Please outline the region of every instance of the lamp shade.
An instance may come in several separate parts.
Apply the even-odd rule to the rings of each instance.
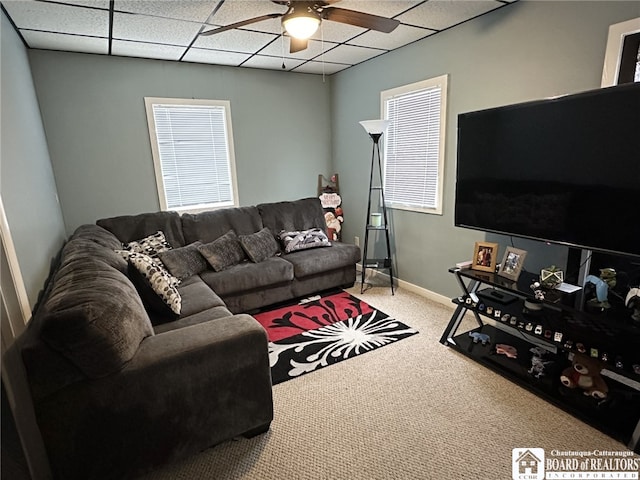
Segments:
[[[382,119],[378,119],[376,120],[367,120],[359,122],[363,127],[367,133],[372,134],[381,134],[385,132],[389,125],[391,121]]]
[[[312,12],[301,12],[291,11],[283,16],[282,23],[285,29],[289,35],[298,39],[309,39],[316,31],[320,24],[320,18]]]

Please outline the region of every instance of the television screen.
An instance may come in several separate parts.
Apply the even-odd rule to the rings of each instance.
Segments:
[[[614,253],[640,255],[640,84],[636,83],[600,89],[566,96],[466,113],[458,115],[458,138],[455,225],[469,228]]]

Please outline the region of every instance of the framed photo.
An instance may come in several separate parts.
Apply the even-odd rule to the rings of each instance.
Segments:
[[[609,29],[601,86],[604,87],[625,83],[633,82],[636,74],[638,54],[640,50],[640,17],[626,21],[611,25]]]
[[[497,262],[498,245],[497,243],[483,242],[476,242],[475,245],[471,269],[493,273],[494,273]]]
[[[512,247],[507,247],[502,260],[498,274],[499,275],[514,281],[517,281],[522,269],[527,252],[523,250]]]

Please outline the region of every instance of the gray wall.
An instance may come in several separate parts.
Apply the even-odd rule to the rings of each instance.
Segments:
[[[344,238],[349,241],[364,234],[371,141],[357,121],[380,117],[380,91],[444,74],[449,74],[448,114],[443,215],[438,216],[395,210],[391,211],[397,272],[401,279],[447,296],[458,295],[458,289],[447,269],[457,262],[471,259],[475,241],[485,240],[483,233],[453,227],[457,115],[464,112],[596,88],[600,85],[609,25],[637,17],[640,13],[637,2],[538,2],[522,1],[495,12],[340,73],[333,76],[333,148],[334,170],[340,173],[346,216]],[[514,246],[530,251],[524,267],[533,272],[546,264],[565,265],[566,248],[513,238]],[[485,239],[500,242],[499,262],[506,246],[511,244],[510,238],[492,235]]]
[[[27,55],[26,49],[5,16],[1,13],[1,76],[0,80],[2,105],[1,113],[0,182],[0,192],[11,232],[30,305],[33,306],[48,274],[51,261],[64,241],[65,231],[62,215],[56,192],[56,186],[50,162],[46,141]],[[11,279],[3,276],[2,280],[3,290]]]
[[[246,205],[279,200],[291,200],[316,194],[317,175],[330,173],[330,83],[323,83],[320,76],[270,71],[60,52],[33,50],[29,54],[53,167],[58,183],[58,189],[68,234],[82,223],[93,223],[97,218],[159,210],[159,206],[143,98],[147,96],[230,100],[231,106],[240,204]]]

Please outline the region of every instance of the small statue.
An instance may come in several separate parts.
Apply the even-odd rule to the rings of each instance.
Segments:
[[[611,307],[608,298],[609,290],[615,287],[617,283],[615,269],[611,268],[600,269],[600,276],[590,275],[586,276],[585,283],[587,284],[591,283],[595,286],[596,298],[592,298],[588,302],[589,305],[603,310]]]

